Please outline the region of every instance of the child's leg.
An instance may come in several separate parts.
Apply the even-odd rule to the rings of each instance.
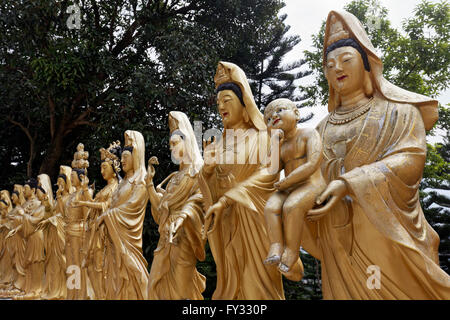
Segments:
[[[284,248],[283,237],[283,230],[281,213],[284,202],[288,194],[278,191],[271,196],[267,202],[264,210],[267,228],[268,235],[271,245],[267,257],[264,262],[266,264],[275,264],[279,263]]]
[[[299,187],[290,193],[283,206],[283,225],[285,249],[282,256],[280,265],[279,267],[282,272],[288,272],[294,265],[297,261],[300,265],[296,267],[297,271],[303,273],[303,267],[299,258],[299,253],[305,220],[306,214],[313,206],[318,193],[314,185],[306,184]]]

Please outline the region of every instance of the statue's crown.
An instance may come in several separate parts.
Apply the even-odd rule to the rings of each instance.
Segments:
[[[347,39],[351,37],[349,33],[345,28],[341,20],[340,20],[333,14],[331,15],[330,24],[330,28],[328,40],[326,44],[327,47],[336,42],[343,39]]]
[[[232,82],[231,77],[231,70],[227,68],[221,63],[219,63],[217,69],[216,74],[214,78],[214,81],[217,88],[220,85],[225,83]]]
[[[86,151],[84,151],[84,145],[80,142],[77,147],[77,152],[74,153],[74,158],[72,162],[72,168],[77,169],[87,169],[89,166],[89,161],[87,160],[90,154]]]
[[[120,149],[120,141],[116,141],[112,143],[111,143],[109,147],[107,149],[103,148],[102,148],[98,151],[100,151],[101,161],[105,161],[110,163],[114,168],[116,173],[117,173],[121,170],[120,167],[120,160],[118,155],[112,152],[115,150]]]

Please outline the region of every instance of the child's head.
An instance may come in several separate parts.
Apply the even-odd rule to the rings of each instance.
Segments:
[[[281,98],[283,99],[277,99],[271,102],[266,108],[264,112],[264,119],[268,129],[280,129],[284,131],[291,130],[296,127],[297,124],[300,119],[300,113],[295,103],[288,99]]]

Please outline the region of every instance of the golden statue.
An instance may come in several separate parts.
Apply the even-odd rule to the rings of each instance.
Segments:
[[[101,173],[103,178],[108,184],[96,194],[95,198],[84,201],[74,201],[74,206],[84,206],[90,209],[89,213],[88,230],[86,237],[87,241],[85,261],[89,278],[94,294],[94,298],[103,300],[106,299],[105,281],[108,277],[105,261],[106,260],[111,261],[113,258],[111,254],[111,250],[105,248],[105,227],[103,224],[96,230],[96,222],[98,217],[108,209],[113,195],[118,186],[118,182],[122,179],[119,174],[120,170],[120,156],[121,152],[120,141],[112,143],[107,149],[100,148],[101,162]],[[113,267],[112,263],[109,267]]]
[[[45,214],[45,209],[41,203],[42,192],[38,188],[38,181],[32,177],[24,184],[24,194],[27,200],[27,201],[24,205],[24,214],[22,218],[22,223],[21,228],[26,242],[25,259],[25,296],[20,297],[26,299],[36,299],[40,297],[44,273],[44,264],[45,258],[44,254],[43,231],[37,229],[38,222],[41,222]]]
[[[147,264],[142,251],[142,237],[143,225],[148,197],[145,180],[146,175],[145,160],[145,143],[142,134],[136,131],[126,130],[125,135],[125,142],[121,162],[125,176],[114,193],[108,210],[100,215],[97,221],[98,226],[104,222],[106,227],[107,245],[113,250],[114,262],[104,262],[108,264],[113,263],[112,268],[106,267],[109,273],[106,279],[106,299],[137,300],[147,299],[148,274]],[[111,287],[112,291],[107,290]]]
[[[45,218],[39,223],[38,228],[42,230],[44,235],[45,261],[45,275],[41,297],[50,300],[58,300],[65,299],[67,294],[66,287],[66,270],[65,247],[65,240],[64,223],[62,213],[57,211],[55,200],[54,201],[50,178],[45,174],[40,174],[38,178],[42,194],[42,202],[45,209]],[[64,182],[60,181],[58,185],[62,186]],[[65,179],[60,177],[57,179]]]
[[[297,128],[297,124],[300,119],[300,113],[295,104],[288,99],[277,99],[269,104],[265,109],[264,118],[269,130],[281,130],[281,146],[277,149],[273,148],[271,152],[277,152],[280,160],[279,171],[284,169],[285,177],[274,185],[277,190],[269,199],[265,207],[265,213],[269,238],[271,242],[269,253],[265,261],[266,264],[277,264],[280,271],[289,279],[299,281],[303,275],[303,266],[299,257],[299,253],[306,213],[314,206],[317,196],[325,189],[326,185],[321,173],[320,166],[322,159],[322,146],[320,137],[317,130],[308,128]]]
[[[12,203],[14,204],[14,208],[10,211],[7,226],[10,230],[4,240],[4,250],[9,253],[12,266],[12,282],[10,288],[5,290],[4,295],[8,297],[13,297],[17,295],[21,295],[24,293],[25,285],[25,256],[26,244],[21,227],[24,214],[23,206],[26,201],[24,195],[24,186],[15,184],[14,186],[14,190],[11,196]]]
[[[197,177],[203,163],[193,130],[186,114],[172,110],[169,114],[169,124],[171,137],[169,142],[173,160],[179,163],[179,171],[171,173],[155,190],[153,182],[155,171],[152,164],[157,164],[157,159],[154,157],[149,160],[146,182],[154,220],[159,226],[158,230],[160,235],[158,245],[155,251],[149,277],[148,298],[154,300],[203,300],[202,294],[206,286],[206,278],[197,271],[196,266],[197,260],[203,261],[205,258],[204,241],[202,237],[203,220],[202,203],[202,197],[198,184]],[[167,182],[166,189],[161,188]]]
[[[309,232],[305,232],[302,246],[321,261],[323,295],[325,299],[450,299],[450,278],[439,266],[438,253],[439,237],[426,220],[419,202],[419,184],[421,180],[426,157],[426,140],[425,131],[432,128],[438,117],[437,108],[438,102],[427,97],[401,89],[388,82],[382,75],[383,65],[361,24],[356,17],[346,11],[331,11],[328,17],[324,41],[323,66],[329,85],[329,114],[318,126],[324,148],[323,174],[328,186],[318,198],[317,204],[325,206],[310,211],[306,216],[315,224],[308,224]]]
[[[79,277],[80,281],[76,281],[76,277],[69,285],[69,278],[67,285],[67,300],[78,300],[87,298],[87,291],[86,280],[87,274],[85,268],[82,268],[82,262],[85,254],[84,250],[85,234],[85,226],[89,208],[77,206],[77,202],[90,199],[91,195],[91,191],[88,187],[87,168],[88,164],[83,157],[81,162],[76,155],[81,151],[79,150],[74,156],[74,163],[75,167],[71,169],[70,178],[70,182],[74,188],[74,192],[69,193],[66,200],[62,201],[63,205],[65,225],[65,243],[66,271],[68,278],[72,275]],[[66,187],[69,186],[69,178],[66,173]],[[63,193],[57,191],[57,198],[59,193]]]
[[[269,138],[263,116],[256,106],[246,75],[239,67],[231,63],[219,62],[215,79],[218,108],[225,130],[221,138],[213,143],[205,144],[204,159],[205,163],[199,175],[199,183],[205,202],[205,230],[216,265],[217,275],[217,285],[212,299],[284,299],[284,295],[281,275],[275,266],[264,265],[263,261],[267,256],[270,245],[264,215],[264,207],[269,197],[275,190],[273,186],[280,176],[270,172],[266,163],[269,146]]]
[[[2,190],[0,193],[0,290],[9,289],[13,281],[13,268],[12,263],[11,256],[7,249],[6,244],[6,237],[11,229],[9,218],[9,215],[12,210],[12,204],[9,191],[7,190]]]

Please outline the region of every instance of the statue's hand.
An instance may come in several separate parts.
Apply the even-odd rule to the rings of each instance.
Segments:
[[[174,221],[170,224],[169,229],[169,242],[172,243],[177,243],[173,241],[175,241],[177,236],[177,232],[182,225],[185,219],[185,218],[180,216]]]
[[[328,202],[326,203],[324,207],[316,209],[312,209],[307,212],[306,218],[310,221],[316,221],[320,219],[324,216],[330,213],[330,212],[334,207],[348,192],[347,186],[343,180],[335,180],[330,183],[322,194],[317,198],[316,202],[317,206],[322,204],[329,198]]]
[[[145,180],[147,184],[151,184],[155,174],[155,170],[154,165],[160,164],[158,162],[158,161],[157,157],[154,156],[150,158],[148,162],[147,173]]]
[[[216,152],[216,139],[214,135],[214,139],[209,139],[208,141],[204,140],[203,139],[204,160],[204,164],[203,168],[207,174],[211,174],[214,169],[217,165]]]
[[[205,216],[205,220],[203,232],[203,238],[206,239],[206,236],[209,231],[210,226],[212,222],[213,217],[214,219],[214,224],[212,229],[211,232],[215,230],[220,221],[222,215],[225,208],[225,205],[220,201],[218,201],[208,209]]]

